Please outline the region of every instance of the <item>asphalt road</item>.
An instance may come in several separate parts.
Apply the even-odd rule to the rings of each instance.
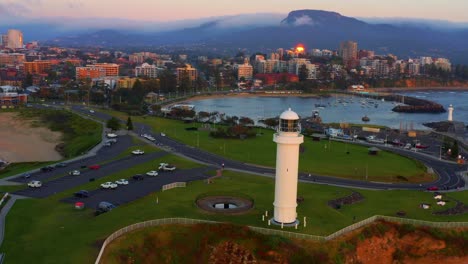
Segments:
[[[435,158],[430,158],[422,154],[395,148],[387,148],[389,150],[404,156],[412,158],[420,161],[433,169],[439,176],[437,180],[431,183],[426,183],[421,185],[417,184],[393,183],[383,183],[360,180],[352,180],[328,176],[312,175],[310,177],[305,173],[299,174],[299,180],[307,182],[314,182],[342,186],[363,188],[376,189],[395,189],[424,190],[428,187],[433,186],[437,186],[441,189],[454,189],[464,187],[466,183],[455,173],[462,170],[466,170],[466,168],[462,168],[457,165],[440,161]],[[162,136],[158,134],[151,133],[152,129],[148,125],[134,122],[134,131],[136,131],[153,135],[157,142],[169,147],[176,152],[192,159],[219,167],[224,163],[226,168],[238,170],[271,176],[275,175],[275,170],[271,168],[265,168],[232,160],[227,159],[184,144],[176,141],[166,136]],[[105,120],[110,118],[110,115],[97,111],[91,114],[83,106],[75,106],[71,108],[75,111],[94,116]],[[384,148],[380,144],[379,148]]]
[[[101,166],[101,168],[97,170],[89,170],[78,176],[73,176],[69,175],[48,181],[43,183],[42,187],[38,188],[27,188],[14,192],[14,194],[31,197],[40,198],[47,197],[74,187],[88,183],[92,179],[98,179],[129,168],[162,157],[169,153],[161,151],[162,152],[155,152],[137,156],[131,156],[127,157],[107,163]],[[129,175],[125,178],[129,178],[133,175]],[[99,188],[99,186],[96,182],[96,187]],[[155,164],[155,168],[159,165]]]

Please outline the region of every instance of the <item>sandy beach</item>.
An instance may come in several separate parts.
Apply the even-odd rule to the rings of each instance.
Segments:
[[[314,94],[294,93],[290,94],[270,93],[229,93],[225,94],[220,94],[204,95],[200,95],[192,97],[184,101],[194,101],[208,99],[228,98],[257,97],[293,97],[314,98],[320,98],[320,95]]]
[[[61,133],[50,131],[49,129],[42,127],[33,127],[30,121],[26,121],[17,118],[17,113],[0,113],[0,159],[13,163],[21,162],[44,161],[54,161],[62,159],[62,157],[55,149],[56,145],[61,142]]]
[[[301,93],[284,94],[278,93],[243,93],[242,92],[238,93],[214,94],[208,95],[200,95],[192,97],[184,101],[194,101],[208,99],[228,98],[232,98],[237,97],[237,98],[248,97],[294,97],[315,98],[319,98],[322,96],[317,94]],[[394,87],[392,88],[382,88],[372,89],[373,92],[392,93],[406,92],[419,91],[468,91],[468,87],[412,87],[402,88]],[[174,104],[173,102],[169,104]]]

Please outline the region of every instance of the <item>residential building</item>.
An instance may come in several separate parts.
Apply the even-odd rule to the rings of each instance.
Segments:
[[[35,60],[37,61],[29,62],[24,62],[24,73],[33,75],[36,74],[46,74],[49,69],[50,71],[51,67],[51,61],[47,60]]]
[[[120,78],[117,82],[117,89],[132,89],[137,79],[138,78],[132,78],[127,77],[123,78]]]
[[[106,76],[106,72],[104,68],[90,65],[92,66],[80,67],[76,67],[76,79],[91,79],[104,77]]]
[[[437,58],[434,62],[434,64],[436,67],[445,71],[451,71],[451,64],[449,60],[445,58]]]
[[[158,76],[158,67],[155,65],[151,65],[147,63],[144,63],[140,66],[135,67],[135,76],[137,77],[144,76],[150,78],[157,78]]]
[[[237,65],[237,73],[238,79],[244,78],[247,80],[251,80],[253,76],[253,66],[249,63],[248,59],[244,59],[244,64]]]
[[[358,59],[364,58],[368,58],[371,59],[375,56],[375,52],[374,51],[366,50],[359,50],[358,55]]]
[[[7,66],[16,66],[24,63],[25,61],[25,56],[24,54],[14,53],[0,53],[0,66],[4,65]]]
[[[96,63],[92,65],[88,65],[86,66],[96,67],[104,68],[106,76],[118,76],[119,74],[119,66],[118,64],[108,63]]]
[[[423,66],[427,64],[432,64],[433,62],[433,61],[432,57],[420,57],[420,64]]]
[[[408,73],[411,75],[419,75],[420,73],[420,64],[418,63],[417,63],[412,62],[408,63]]]
[[[176,69],[177,73],[177,80],[179,84],[184,76],[188,76],[188,77],[191,82],[195,81],[198,77],[198,73],[197,69],[192,67],[190,64],[186,64],[185,67],[179,68]]]
[[[389,74],[389,66],[387,60],[378,60],[375,64],[375,71],[376,75],[381,76],[385,76]]]
[[[349,68],[355,67],[357,64],[358,55],[357,50],[357,42],[351,41],[345,41],[340,44],[340,48],[339,53],[340,55],[343,59],[344,64]]]
[[[21,31],[14,29],[9,29],[7,35],[7,42],[6,47],[12,49],[19,49],[23,48],[23,35]]]

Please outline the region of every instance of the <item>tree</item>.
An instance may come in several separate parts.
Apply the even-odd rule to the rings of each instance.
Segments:
[[[309,70],[307,69],[306,65],[301,65],[299,69],[298,75],[300,83],[301,82],[303,82],[307,80],[309,74]]]
[[[23,87],[26,88],[33,85],[33,79],[31,74],[29,73],[28,73],[25,78],[24,82],[23,83]]]
[[[120,129],[120,125],[121,125],[119,120],[117,118],[113,117],[109,119],[106,124],[106,127],[111,129],[112,130],[118,130]]]
[[[451,149],[451,154],[453,158],[457,158],[459,154],[459,151],[458,142],[459,141],[455,140]]]
[[[127,129],[128,131],[133,130],[133,126],[131,117],[129,116],[127,120],[127,125],[126,123]]]

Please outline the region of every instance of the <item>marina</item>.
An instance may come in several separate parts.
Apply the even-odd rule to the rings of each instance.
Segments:
[[[197,112],[202,111],[212,112],[215,111],[231,116],[244,116],[249,117],[256,121],[267,118],[275,117],[290,106],[294,105],[297,112],[301,117],[310,117],[315,110],[320,112],[320,116],[323,122],[328,123],[338,123],[342,122],[360,124],[374,124],[387,126],[393,128],[420,129],[429,129],[423,125],[424,123],[442,121],[447,120],[447,113],[399,113],[391,110],[396,106],[404,104],[404,99],[400,102],[395,102],[374,98],[367,98],[341,94],[328,97],[319,98],[301,97],[289,96],[291,97],[231,97],[211,98],[199,100],[188,101],[187,104],[193,105]],[[417,92],[408,92],[402,93],[402,95],[432,101],[440,104],[447,108],[451,103],[454,107],[454,120],[463,122],[468,119],[468,91],[419,91]],[[371,120],[365,121],[361,120],[366,116]]]

